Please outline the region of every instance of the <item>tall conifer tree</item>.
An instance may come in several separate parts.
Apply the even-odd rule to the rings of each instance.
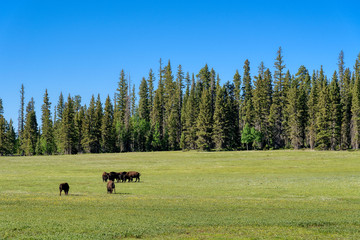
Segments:
[[[330,116],[331,138],[331,148],[332,150],[336,150],[340,148],[341,134],[341,121],[342,117],[341,114],[340,89],[338,83],[337,75],[336,70],[333,75],[329,90],[330,106]]]
[[[48,94],[47,89],[45,91],[42,108],[42,118],[41,116],[42,124],[42,132],[40,140],[41,145],[41,149],[44,153],[45,154],[49,155],[53,153],[55,149],[54,135],[53,130],[53,126],[50,109],[51,107],[51,103],[50,103]]]

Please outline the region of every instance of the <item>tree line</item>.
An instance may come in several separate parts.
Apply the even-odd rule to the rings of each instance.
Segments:
[[[18,154],[25,155],[37,155],[147,151],[186,150],[196,149],[201,150],[280,149],[299,149],[303,148],[331,150],[358,149],[360,144],[360,53],[353,68],[345,68],[344,55],[341,50],[338,59],[338,69],[329,78],[325,75],[322,66],[311,74],[305,66],[301,66],[293,76],[285,67],[281,46],[276,55],[273,73],[261,63],[258,68],[258,72],[253,78],[250,73],[250,62],[246,60],[243,67],[242,77],[237,69],[232,80],[222,84],[219,75],[206,64],[197,74],[184,73],[180,64],[174,72],[169,61],[164,67],[160,58],[158,74],[157,89],[155,89],[155,74],[151,68],[148,75],[142,78],[137,95],[135,85],[131,88],[124,71],[121,71],[116,91],[113,98],[107,96],[104,106],[98,96],[93,95],[88,105],[82,105],[80,95],[66,97],[61,94],[52,111],[47,89],[44,94],[41,110],[41,126],[38,125],[33,97],[28,103],[25,109],[24,96],[24,85],[21,86],[18,131],[15,132],[13,120],[7,121],[3,115],[2,101],[0,98],[0,155]]]

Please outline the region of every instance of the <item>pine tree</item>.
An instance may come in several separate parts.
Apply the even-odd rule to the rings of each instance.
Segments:
[[[3,107],[2,100],[0,97],[0,156],[4,156],[2,155],[6,154],[6,121],[3,115],[4,112]]]
[[[168,145],[168,141],[167,137],[169,133],[170,121],[171,121],[170,116],[172,112],[174,106],[174,102],[173,99],[176,93],[175,91],[176,85],[173,79],[174,79],[172,72],[170,61],[169,59],[168,64],[168,65],[164,67],[164,72],[163,76],[164,80],[164,116],[163,135],[164,147],[166,150]]]
[[[164,109],[163,90],[163,86],[161,81],[159,81],[159,85],[157,90],[155,92],[154,102],[153,107],[151,113],[151,131],[153,134],[153,141],[152,145],[155,151],[156,150],[162,150],[163,130]]]
[[[212,123],[211,120],[211,111],[209,107],[211,103],[211,100],[209,90],[204,90],[202,94],[202,96],[199,108],[199,114],[197,118],[197,133],[196,131],[197,140],[196,142],[199,149],[202,150],[210,150],[211,148]]]
[[[63,110],[61,126],[61,148],[64,154],[72,154],[76,153],[76,143],[75,126],[74,115],[75,117],[74,105],[73,100],[69,94],[67,101],[64,106]]]
[[[103,110],[99,93],[96,101],[95,112],[94,127],[93,129],[96,141],[94,143],[94,150],[91,152],[100,153],[101,151],[102,133],[101,130],[102,125],[103,111]]]
[[[236,149],[240,144],[240,135],[238,121],[238,117],[237,104],[235,94],[235,88],[234,84],[229,82],[225,83],[223,87],[224,91],[224,96],[223,94],[224,99],[225,117],[224,115],[225,123],[224,128],[225,138],[225,142],[224,147],[227,149]]]
[[[59,98],[58,103],[56,107],[57,111],[57,120],[61,121],[63,116],[63,110],[65,106],[64,102],[64,98],[62,93],[61,91]]]
[[[205,65],[199,72],[196,76],[198,79],[198,93],[200,97],[202,96],[202,92],[204,89],[209,90],[210,88],[210,77],[211,73],[210,72],[207,64],[205,64]]]
[[[241,127],[240,119],[240,115],[241,97],[241,77],[237,69],[236,72],[233,78],[234,88],[235,103],[235,107],[236,115],[234,120],[236,125],[237,132],[237,136],[238,140],[237,139],[236,145],[240,145],[240,125]]]
[[[225,131],[226,118],[225,114],[225,103],[224,94],[225,96],[224,90],[221,86],[217,88],[216,96],[213,127],[212,138],[212,139],[214,143],[217,150],[221,150],[225,147],[224,146],[226,140]]]
[[[40,140],[40,147],[44,153],[44,154],[49,155],[53,154],[53,153],[55,149],[55,144],[54,139],[53,126],[50,109],[51,107],[51,103],[50,103],[48,94],[47,89],[45,91],[42,108],[42,118],[41,116],[42,124],[42,132]]]
[[[121,124],[123,124],[125,120],[126,103],[128,94],[128,84],[127,80],[125,76],[124,70],[121,70],[118,86],[116,94],[116,102],[115,115],[116,121],[117,121]]]
[[[140,118],[145,120],[148,121],[150,120],[150,113],[149,96],[149,92],[146,79],[144,77],[140,85],[139,98],[139,116]]]
[[[244,64],[243,84],[242,91],[242,97],[241,99],[242,103],[240,111],[241,113],[241,127],[245,126],[246,123],[249,123],[250,126],[252,126],[254,117],[253,116],[253,104],[252,100],[253,94],[253,90],[251,78],[250,73],[250,64],[249,60],[246,60]]]
[[[109,95],[108,95],[105,103],[104,114],[103,118],[102,119],[102,124],[101,128],[102,140],[101,144],[102,148],[102,152],[108,153],[115,152],[115,146],[116,138],[115,133],[114,116],[114,112]]]
[[[196,93],[196,87],[194,75],[193,73],[192,78],[192,84],[188,100],[186,104],[185,128],[186,129],[185,134],[185,143],[186,149],[196,149],[197,145],[196,144],[197,136],[196,131],[197,133],[196,123],[199,111],[198,105],[199,101],[197,98]]]
[[[24,133],[23,137],[24,137],[23,145],[22,147],[26,155],[35,155],[36,151],[36,145],[38,138],[38,126],[36,118],[35,107],[35,103],[32,97],[31,99],[27,106],[26,111],[25,124],[24,129]]]
[[[289,137],[291,144],[291,146],[295,149],[299,149],[301,146],[301,130],[300,123],[299,102],[299,79],[294,79],[291,84],[291,86],[288,92],[288,100],[285,111],[286,111],[286,115],[288,116],[287,123],[287,133]]]
[[[94,95],[92,95],[89,106],[86,110],[85,115],[83,122],[83,131],[82,129],[83,135],[82,141],[81,143],[83,147],[85,152],[90,153],[95,153],[96,151],[97,143],[95,124],[96,119],[95,100]]]
[[[352,102],[351,111],[352,115],[351,122],[351,145],[353,149],[359,149],[360,139],[360,53],[355,64],[353,77],[355,80],[353,87],[352,96]]]
[[[149,96],[149,108],[151,112],[151,110],[153,105],[154,97],[154,85],[155,77],[153,72],[152,69],[150,69],[149,74],[147,81]]]
[[[134,115],[138,114],[138,109],[136,105],[137,98],[136,97],[135,85],[134,83],[132,90],[132,92],[128,95],[131,95],[131,116],[136,116]]]
[[[317,130],[316,122],[318,110],[318,94],[319,88],[316,75],[314,70],[312,81],[312,85],[309,97],[308,106],[309,119],[309,123],[307,129],[307,137],[310,148],[313,149],[315,148],[316,138],[316,128]]]
[[[55,105],[54,122],[53,129],[54,133],[55,147],[57,152],[59,153],[63,153],[63,149],[60,147],[62,146],[61,141],[61,132],[62,118],[64,106],[64,100],[62,92],[61,92],[59,96],[58,102],[56,106]]]
[[[320,79],[319,84],[321,83],[321,88],[320,89],[318,101],[317,124],[317,134],[316,143],[319,149],[324,150],[328,150],[331,146],[330,137],[331,139],[330,122],[330,109],[329,88],[326,79],[322,79],[323,75],[320,75]]]
[[[274,76],[274,88],[273,99],[272,104],[270,110],[269,122],[272,132],[273,144],[275,148],[280,148],[285,146],[285,126],[282,124],[286,121],[284,118],[284,114],[286,102],[286,96],[285,98],[286,89],[285,82],[286,77],[284,71],[286,67],[283,60],[282,52],[282,48],[280,46],[277,54],[276,60],[274,64],[275,69]]]
[[[24,103],[25,98],[24,93],[25,95],[24,87],[23,83],[21,86],[20,95],[20,107],[19,111],[18,128],[18,132],[19,144],[22,145],[23,143],[23,135],[25,119],[24,113],[25,107],[25,101]],[[24,153],[22,149],[20,147],[21,153],[22,156]]]
[[[83,153],[84,151],[83,145],[82,144],[84,141],[84,135],[83,130],[84,132],[84,127],[83,125],[85,121],[85,107],[81,106],[79,110],[77,112],[76,110],[74,121],[75,127],[76,141],[75,146],[77,154],[78,153]]]
[[[9,155],[15,154],[17,149],[16,148],[16,134],[15,130],[13,126],[13,121],[10,119],[9,123],[6,126],[5,136],[6,150],[6,154],[11,154]]]
[[[254,125],[256,130],[262,133],[265,137],[264,142],[261,147],[262,149],[265,145],[269,146],[271,141],[271,133],[270,129],[268,116],[270,115],[270,109],[272,98],[272,79],[271,74],[269,70],[264,71],[264,67],[262,64],[261,69],[258,76],[254,84],[255,86],[253,99],[254,111],[254,120],[255,118]]]
[[[329,91],[330,105],[330,117],[331,139],[331,150],[335,150],[340,148],[341,134],[341,121],[342,117],[341,114],[340,89],[338,83],[336,70],[333,75],[332,81],[330,85]]]
[[[190,75],[188,71],[185,78],[186,83],[186,87],[185,94],[183,98],[181,110],[181,133],[180,144],[180,148],[184,150],[189,148],[187,143],[186,140],[187,129],[186,122],[186,118],[188,114],[187,111],[187,104],[189,99],[190,93]]]
[[[340,90],[341,97],[342,115],[341,136],[341,147],[342,149],[346,149],[350,148],[351,144],[350,132],[351,118],[351,105],[352,101],[351,80],[351,73],[349,68],[348,67],[345,71],[343,81],[343,86]]]

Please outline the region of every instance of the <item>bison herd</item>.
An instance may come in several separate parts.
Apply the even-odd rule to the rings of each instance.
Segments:
[[[130,171],[128,172],[112,172],[106,173],[108,172],[103,172],[102,177],[103,182],[107,182],[107,193],[110,193],[110,195],[113,191],[115,194],[115,180],[118,182],[124,182],[128,181],[129,182],[133,182],[134,177],[136,179],[135,182],[139,181],[140,183],[140,173],[135,171]]]
[[[133,182],[133,179],[135,179],[135,182],[140,182],[140,173],[135,171],[130,171],[128,172],[112,172],[106,173],[108,172],[103,172],[102,177],[103,182],[107,182],[107,193],[115,193],[115,179],[116,181],[117,182],[124,182],[128,181],[129,182]],[[69,183],[62,183],[59,185],[60,195],[61,197],[61,192],[64,191],[67,196],[70,188],[68,184]]]
[[[112,181],[123,182],[129,181],[127,182],[132,182],[134,178],[136,179],[135,182],[140,181],[140,173],[135,171],[130,171],[128,172],[108,172],[110,173],[104,172],[102,175],[103,182],[107,182],[108,180]]]

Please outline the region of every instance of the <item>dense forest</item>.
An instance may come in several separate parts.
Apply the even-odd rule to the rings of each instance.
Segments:
[[[338,68],[329,78],[325,75],[322,67],[310,74],[305,66],[300,66],[294,76],[286,68],[280,47],[276,55],[273,73],[261,63],[256,76],[250,77],[250,62],[246,60],[243,67],[242,77],[237,69],[232,80],[222,84],[218,73],[206,65],[196,74],[184,73],[181,64],[174,73],[169,60],[166,66],[160,61],[157,77],[157,89],[155,89],[155,73],[151,68],[148,75],[142,79],[137,96],[135,86],[131,87],[123,69],[121,71],[116,91],[113,97],[107,96],[105,104],[101,103],[100,96],[93,95],[88,105],[81,104],[81,96],[70,96],[66,98],[60,94],[57,104],[52,108],[47,91],[45,91],[41,111],[41,127],[38,123],[33,98],[25,105],[25,88],[21,85],[18,131],[15,131],[13,120],[8,121],[3,117],[4,110],[0,98],[0,155],[37,155],[147,151],[186,150],[196,149],[205,151],[214,150],[271,149],[297,149],[306,148],[324,150],[358,149],[360,144],[360,53],[353,68],[345,68],[343,51],[338,56]]]

